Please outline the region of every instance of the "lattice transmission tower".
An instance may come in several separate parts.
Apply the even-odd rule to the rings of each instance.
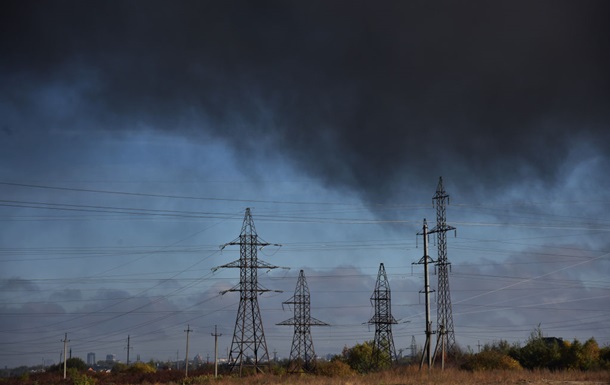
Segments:
[[[256,232],[250,209],[247,208],[245,214],[241,232],[238,238],[221,246],[221,250],[230,245],[240,245],[240,259],[213,269],[226,268],[240,268],[240,281],[238,285],[221,293],[240,292],[240,300],[229,357],[229,364],[232,370],[239,370],[240,376],[245,366],[253,367],[255,371],[263,371],[263,367],[269,363],[269,356],[257,297],[261,293],[271,291],[262,287],[258,282],[258,269],[274,269],[279,267],[267,263],[258,259],[257,254],[258,249],[270,245],[280,246],[268,243],[259,238]]]
[[[436,263],[438,277],[437,300],[437,347],[441,345],[443,353],[440,359],[444,360],[444,351],[452,351],[455,347],[455,340],[449,280],[450,263],[447,256],[447,243],[446,232],[457,229],[456,228],[446,224],[446,207],[449,202],[449,196],[444,189],[442,177],[439,177],[439,181],[437,187],[436,192],[432,199],[436,210],[436,226],[428,232],[431,234],[436,234],[436,240],[438,253]]]
[[[375,289],[370,299],[371,303],[375,310],[374,316],[369,320],[369,324],[375,324],[375,336],[373,350],[373,365],[378,368],[387,367],[396,359],[396,353],[392,333],[392,324],[398,323],[391,313],[391,292],[383,262],[379,268]]]
[[[287,320],[276,325],[294,325],[294,332],[289,362],[289,372],[311,372],[315,367],[315,354],[313,342],[311,334],[311,326],[328,326],[328,324],[312,317],[310,311],[310,294],[303,270],[300,271],[294,295],[287,301],[283,302],[283,305],[294,305],[294,316]]]

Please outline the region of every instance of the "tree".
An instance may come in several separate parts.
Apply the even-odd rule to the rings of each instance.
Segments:
[[[361,344],[357,344],[350,348],[345,347],[343,351],[343,356],[345,361],[351,368],[359,373],[366,373],[374,368],[373,363],[373,348],[374,344],[373,341],[366,341]]]
[[[580,370],[590,370],[599,368],[600,358],[600,349],[595,339],[590,337],[583,345],[582,354],[582,360],[580,364]]]
[[[490,344],[485,344],[481,352],[477,354],[470,353],[465,359],[465,360],[461,367],[464,369],[473,371],[490,370],[521,370],[522,368],[521,364],[513,357],[518,357],[518,345],[510,345],[506,340],[501,340]]]
[[[582,344],[577,339],[573,339],[572,343],[565,343],[562,356],[562,368],[567,369],[580,369],[580,363],[582,359]]]
[[[522,348],[520,350],[518,354],[518,360],[523,367],[529,369],[537,369],[546,368],[551,370],[555,370],[561,368],[561,352],[559,342],[563,345],[563,341],[557,338],[545,338],[540,327],[538,327],[531,333],[526,345]]]
[[[610,369],[610,346],[606,346],[600,349],[600,368],[606,370]]]
[[[88,369],[88,367],[86,363],[81,359],[76,357],[72,358],[70,358],[66,360],[66,366],[68,369],[72,368],[78,371],[84,371]],[[48,371],[53,372],[58,371],[62,371],[63,369],[63,363],[53,365],[48,368]]]

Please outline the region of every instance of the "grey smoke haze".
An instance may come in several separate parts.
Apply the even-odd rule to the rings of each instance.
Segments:
[[[339,353],[344,346],[372,338],[370,297],[380,261],[385,263],[393,293],[393,315],[402,322],[394,330],[397,347],[409,347],[413,335],[423,343],[422,270],[410,265],[423,255],[415,240],[423,218],[436,222],[430,202],[441,174],[451,198],[447,220],[459,230],[448,241],[456,336],[462,348],[503,338],[522,342],[538,324],[549,334],[567,339],[596,337],[602,346],[610,341],[607,276],[610,272],[608,234],[610,147],[610,4],[606,1],[397,1],[375,2],[353,1],[4,1],[0,7],[0,252],[0,368],[56,357],[67,330],[76,356],[124,352],[127,334],[144,359],[175,360],[176,349],[183,349],[185,326],[195,328],[194,351],[209,353],[215,324],[223,334],[222,351],[230,344],[239,296],[217,294],[239,283],[236,269],[210,270],[238,258],[238,249],[219,251],[217,246],[238,236],[245,207],[251,207],[260,236],[283,245],[280,249],[265,248],[259,255],[264,261],[293,269],[259,273],[263,287],[285,291],[260,296],[269,347],[287,358],[293,330],[276,324],[292,316],[281,304],[292,295],[299,269],[304,269],[312,293],[312,316],[334,325],[313,331],[318,354]]]
[[[307,173],[332,186],[352,188],[370,199],[383,200],[400,190],[395,180],[441,174],[478,179],[477,188],[495,191],[525,177],[553,183],[573,145],[582,141],[606,158],[609,148],[610,92],[608,3],[603,1],[484,2],[324,2],[140,2],[136,1],[62,2],[4,2],[1,20],[1,90],[5,113],[1,123],[5,132],[95,128],[120,132],[148,129],[164,130],[203,141],[209,134],[225,140],[245,159],[254,153],[281,154]],[[28,110],[40,106],[38,115],[24,118]]]

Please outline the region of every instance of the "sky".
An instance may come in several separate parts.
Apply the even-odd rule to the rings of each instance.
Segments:
[[[259,237],[278,246],[260,249],[258,258],[282,268],[259,271],[259,283],[272,291],[258,297],[270,356],[289,357],[293,328],[275,325],[293,316],[290,308],[281,304],[293,295],[299,271],[303,268],[311,294],[311,315],[331,326],[311,328],[316,354],[326,355],[374,338],[371,299],[380,262],[384,264],[392,291],[393,337],[400,354],[409,355],[413,337],[420,347],[424,340],[423,268],[412,265],[423,256],[421,232],[424,217],[433,228],[437,216],[431,202],[440,176],[450,197],[446,221],[458,231],[447,235],[455,339],[464,350],[502,339],[523,344],[534,329],[566,340],[595,338],[601,346],[610,345],[610,241],[610,193],[610,51],[607,1],[412,1],[259,1],[123,1],[4,1],[0,7],[0,367],[59,363],[66,332],[73,355],[84,359],[92,351],[98,360],[111,353],[125,363],[129,335],[131,359],[184,360],[187,328],[191,328],[190,356],[214,357],[214,327],[218,326],[220,355],[225,357],[234,330],[239,294],[219,294],[239,283],[237,269],[213,270],[240,257],[236,247],[219,248],[239,235],[246,208],[250,208]],[[429,255],[436,258],[436,244],[431,240]]]

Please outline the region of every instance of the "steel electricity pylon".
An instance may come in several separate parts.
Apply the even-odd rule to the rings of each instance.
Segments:
[[[300,271],[294,295],[287,301],[283,302],[283,305],[294,305],[294,316],[287,320],[276,325],[294,325],[294,332],[289,362],[289,372],[312,372],[315,366],[315,354],[310,326],[328,326],[328,324],[310,316],[310,294],[303,270]]]
[[[436,263],[438,279],[437,298],[437,324],[438,328],[437,343],[437,347],[441,346],[442,351],[441,354],[442,366],[444,366],[445,351],[452,351],[455,347],[455,341],[449,280],[450,263],[447,256],[447,242],[446,233],[456,228],[446,224],[446,207],[449,202],[449,196],[444,190],[442,177],[440,177],[435,194],[432,199],[436,210],[436,226],[428,232],[431,234],[436,234],[436,240],[438,253]]]
[[[392,324],[398,323],[391,313],[391,292],[383,262],[379,268],[375,289],[370,299],[375,312],[373,317],[369,320],[369,324],[375,324],[375,334],[373,350],[372,364],[377,368],[389,367],[396,358],[396,354],[392,332]]]
[[[258,294],[269,291],[258,284],[258,269],[272,269],[279,268],[258,259],[257,254],[258,249],[270,245],[280,245],[268,243],[260,239],[257,235],[251,213],[248,207],[245,214],[241,232],[238,238],[222,246],[222,250],[228,245],[240,245],[240,258],[228,264],[220,266],[214,269],[225,268],[240,268],[240,281],[238,285],[221,293],[232,292],[240,292],[240,300],[229,357],[229,364],[232,370],[239,370],[240,376],[244,367],[253,367],[255,371],[263,371],[263,367],[269,363],[269,357],[258,301]]]

